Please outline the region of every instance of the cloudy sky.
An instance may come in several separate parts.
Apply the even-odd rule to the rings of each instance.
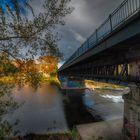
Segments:
[[[77,51],[76,50],[86,39],[88,37],[95,31],[95,29],[99,27],[102,23],[114,9],[118,7],[119,5],[123,0],[71,0],[70,6],[71,5],[75,9],[71,15],[69,15],[65,18],[66,24],[65,26],[59,28],[59,32],[62,37],[61,42],[60,40],[59,45],[60,51],[64,54],[64,58],[65,60],[71,56],[73,52]],[[36,13],[41,12],[42,9],[40,8],[42,4],[43,0],[31,0],[32,5],[35,9]],[[0,0],[0,4],[1,6],[1,2],[6,1],[10,4],[10,0]],[[28,0],[19,0],[21,2],[26,1]]]
[[[112,11],[120,5],[123,0],[71,0],[71,1],[70,5],[75,8],[71,15],[69,15],[65,18],[66,24],[66,25],[59,28],[59,32],[62,37],[60,43],[59,41],[59,45],[60,51],[64,54],[64,58],[65,60],[69,58],[86,39],[88,37],[95,31],[95,29],[99,27],[102,23],[109,15]],[[41,9],[40,8],[43,0],[33,0],[31,1],[33,6],[36,7],[36,12],[40,12]]]
[[[61,42],[60,40],[59,45],[60,50],[64,53],[64,58],[66,59],[71,56],[74,51],[86,40],[86,38],[90,36],[94,31],[108,16],[115,8],[119,6],[119,4],[124,0],[72,0],[71,4],[75,9],[71,15],[67,16],[66,21],[66,25],[60,29],[60,32],[62,36]]]

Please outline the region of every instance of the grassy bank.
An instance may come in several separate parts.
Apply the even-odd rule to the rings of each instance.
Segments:
[[[120,90],[124,89],[124,87],[119,85],[112,84],[108,83],[98,82],[90,80],[85,80],[85,85],[86,87],[94,90],[95,89],[105,90],[108,89],[116,90]]]
[[[0,83],[10,84],[11,83],[12,84],[13,83],[15,78],[11,76],[3,76],[1,77],[0,78]]]
[[[59,133],[44,135],[40,135],[30,134],[24,137],[10,138],[10,140],[80,140],[80,137],[76,129],[73,129],[72,131],[65,133]]]
[[[57,77],[52,77],[46,78],[48,77],[42,77],[41,81],[42,83],[46,83],[52,85],[54,85],[60,87],[60,82]]]
[[[42,77],[39,82],[42,83],[44,83],[57,86],[60,87],[60,83],[57,77],[48,77],[50,78],[46,77]],[[15,84],[17,80],[16,78],[16,74],[15,76],[1,76],[0,79],[0,83],[7,84]]]

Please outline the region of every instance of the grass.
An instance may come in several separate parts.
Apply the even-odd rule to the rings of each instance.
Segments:
[[[48,77],[50,78],[46,77],[42,77],[41,81],[43,82],[41,83],[46,83],[51,85],[54,86],[60,87],[60,83],[57,77],[56,76],[54,77]]]
[[[41,135],[30,134],[24,137],[12,138],[14,139],[11,138],[10,140],[80,140],[80,137],[76,129],[73,129],[72,131],[65,133],[57,133],[53,134]]]
[[[100,89],[101,90],[112,89],[116,90],[117,89],[122,89],[125,87],[117,85],[108,83],[98,82],[89,80],[85,80],[85,86],[92,89]]]
[[[81,140],[80,136],[76,128],[74,128],[72,129],[70,135],[71,133],[72,140]]]
[[[14,77],[10,76],[4,76],[0,77],[0,82],[8,84],[12,84],[14,81]]]
[[[60,87],[60,83],[57,77],[56,76],[54,77],[48,77],[50,78],[46,77],[42,76],[44,77],[42,77],[40,82],[43,83],[44,83],[57,86],[58,87]],[[0,83],[7,84],[11,84],[15,83],[15,78],[16,80],[15,76],[1,76],[0,79]]]

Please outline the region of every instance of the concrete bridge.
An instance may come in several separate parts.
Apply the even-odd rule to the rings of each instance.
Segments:
[[[140,64],[139,60],[140,56],[140,46],[139,48],[140,40],[140,0],[126,0],[111,14],[110,14],[106,21],[98,28],[96,30],[78,49],[66,62],[59,70],[59,73],[66,75],[72,76],[89,79],[100,79],[113,80],[131,82],[140,82]]]
[[[125,0],[119,7],[112,12],[101,26],[95,30],[95,31],[77,50],[66,62],[59,70],[59,75],[71,76],[76,78],[96,80],[100,80],[113,81],[118,83],[122,82],[131,83],[131,91],[128,95],[124,95],[125,104],[124,121],[124,127],[123,131],[124,133],[125,139],[138,140],[140,139],[140,108],[139,104],[140,100],[140,89],[139,85],[140,81],[140,0]],[[132,83],[136,84],[132,86]]]

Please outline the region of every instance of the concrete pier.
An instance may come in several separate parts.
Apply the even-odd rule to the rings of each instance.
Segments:
[[[124,140],[140,140],[140,86],[135,85],[131,85],[129,86],[130,88],[130,92],[127,94],[123,96],[124,102],[124,124],[123,128]]]

